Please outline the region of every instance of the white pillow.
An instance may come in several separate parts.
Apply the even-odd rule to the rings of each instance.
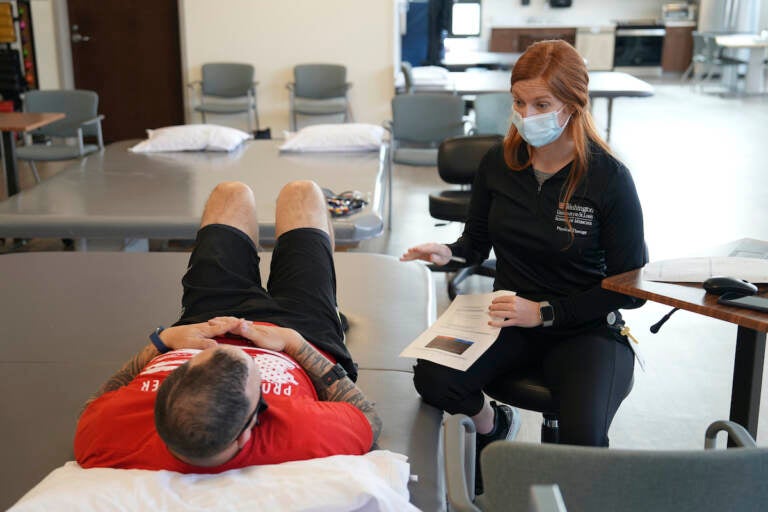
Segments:
[[[308,126],[294,133],[286,133],[286,143],[280,146],[280,151],[312,152],[335,151],[343,152],[379,150],[386,130],[381,126],[362,123],[345,123],[343,124],[321,124]]]
[[[209,510],[252,511],[257,510],[335,512],[348,511],[413,512],[418,510],[409,503],[409,466],[405,456],[384,450],[378,450],[362,456],[339,456],[238,469],[212,475],[184,474],[168,471],[131,470],[102,468],[83,469],[75,462],[69,462],[53,471],[14,505],[8,512],[42,512],[55,511],[100,512],[106,510]]]
[[[239,146],[244,141],[253,137],[249,133],[229,127],[209,124],[199,124],[195,125],[187,125],[171,126],[153,130],[147,130],[148,139],[128,149],[133,152],[193,151],[231,151]]]

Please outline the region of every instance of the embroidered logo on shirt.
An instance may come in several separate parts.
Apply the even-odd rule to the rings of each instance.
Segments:
[[[595,215],[595,210],[590,206],[571,202],[567,204],[568,218],[573,228],[574,234],[581,235],[587,235],[589,228],[593,227]],[[556,228],[558,231],[567,232],[569,231],[565,221],[565,211],[566,203],[559,203],[555,218],[557,224]]]

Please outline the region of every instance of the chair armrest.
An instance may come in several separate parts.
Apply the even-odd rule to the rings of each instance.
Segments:
[[[290,82],[286,84],[286,88],[291,91],[293,92],[295,87],[295,83],[294,82]]]
[[[475,461],[475,426],[471,419],[465,415],[458,414],[448,416],[444,422],[444,436],[443,440],[446,492],[451,511],[460,512],[480,512],[480,509],[473,504],[468,489],[473,488],[471,495],[474,495]]]
[[[201,86],[202,86],[202,80],[197,80],[195,81],[189,82],[187,85],[187,87],[194,90],[196,87]]]
[[[392,120],[388,120],[383,122],[382,121],[382,126],[391,134],[393,131],[393,122]]]
[[[105,118],[105,116],[101,114],[100,114],[93,118],[80,122],[81,126],[99,123]]]
[[[757,446],[755,441],[747,430],[742,426],[732,421],[714,421],[707,429],[705,435],[705,449],[715,449],[717,434],[723,431],[727,432],[729,439],[733,441],[737,446],[741,447],[752,448]]]

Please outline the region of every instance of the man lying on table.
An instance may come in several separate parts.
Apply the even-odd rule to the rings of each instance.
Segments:
[[[258,229],[253,192],[246,184],[231,182],[219,184],[207,201],[196,243],[183,281],[182,318],[171,328],[154,330],[147,346],[101,387],[98,393],[88,401],[79,421],[75,437],[75,457],[81,466],[166,470],[214,474],[234,468],[342,454],[364,454],[374,446],[382,424],[372,404],[354,383],[357,370],[346,348],[337,307],[332,233],[323,192],[314,182],[300,181],[286,185],[277,197],[276,241],[267,288],[263,288],[259,272]]]

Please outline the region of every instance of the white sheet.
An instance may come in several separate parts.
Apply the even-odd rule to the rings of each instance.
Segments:
[[[167,471],[127,470],[101,468],[83,469],[75,462],[69,462],[53,471],[11,508],[9,512],[56,511],[108,511],[189,510],[341,512],[345,511],[386,512],[418,511],[408,500],[409,465],[404,455],[379,449],[362,456],[338,456],[272,465],[248,467],[215,475],[184,474]]]

